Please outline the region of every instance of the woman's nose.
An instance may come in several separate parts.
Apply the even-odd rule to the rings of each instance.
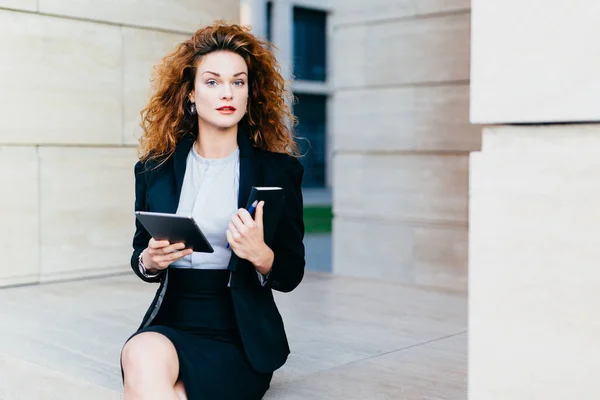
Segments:
[[[230,86],[229,85],[225,85],[224,84],[223,89],[221,96],[222,99],[232,99],[233,95],[233,93]]]

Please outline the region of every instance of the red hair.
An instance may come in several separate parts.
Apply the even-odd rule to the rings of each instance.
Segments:
[[[141,160],[152,159],[165,159],[172,155],[181,136],[189,132],[196,134],[198,127],[197,116],[190,114],[190,101],[188,95],[193,89],[197,66],[202,56],[215,51],[231,51],[241,56],[247,64],[249,75],[249,88],[248,111],[239,123],[248,126],[253,145],[269,151],[297,155],[298,149],[288,125],[292,126],[297,122],[290,109],[292,95],[285,87],[285,81],[279,71],[280,67],[268,43],[259,39],[250,33],[249,28],[234,24],[230,25],[222,21],[218,21],[212,25],[203,28],[194,33],[191,38],[180,44],[155,67],[153,78],[153,93],[148,104],[141,112],[143,134],[140,140],[140,156]]]

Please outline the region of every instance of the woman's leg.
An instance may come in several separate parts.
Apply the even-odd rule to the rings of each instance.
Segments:
[[[176,393],[179,397],[176,399],[181,400],[188,400],[187,397],[183,383],[180,379],[175,385],[174,389]]]
[[[121,360],[124,376],[124,400],[182,400],[181,393],[185,394],[182,384],[178,382],[179,368],[179,362],[176,350],[171,341],[164,335],[154,332],[143,332],[130,339],[125,345],[121,354]]]

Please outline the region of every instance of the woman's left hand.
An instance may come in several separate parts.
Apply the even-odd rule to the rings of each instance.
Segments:
[[[248,260],[253,264],[257,271],[264,275],[270,273],[274,258],[274,253],[264,242],[263,219],[264,201],[260,201],[256,208],[254,220],[247,210],[242,208],[233,216],[226,233],[227,239],[231,248],[238,257]]]

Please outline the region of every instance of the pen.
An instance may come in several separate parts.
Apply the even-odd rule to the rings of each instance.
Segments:
[[[249,209],[248,210],[249,214],[252,216],[258,204],[258,200],[255,200],[251,205]]]
[[[258,202],[258,200],[255,200],[251,205],[248,210],[249,214],[252,216],[257,206]],[[228,243],[227,242],[226,248],[228,249],[230,248],[230,244]]]

